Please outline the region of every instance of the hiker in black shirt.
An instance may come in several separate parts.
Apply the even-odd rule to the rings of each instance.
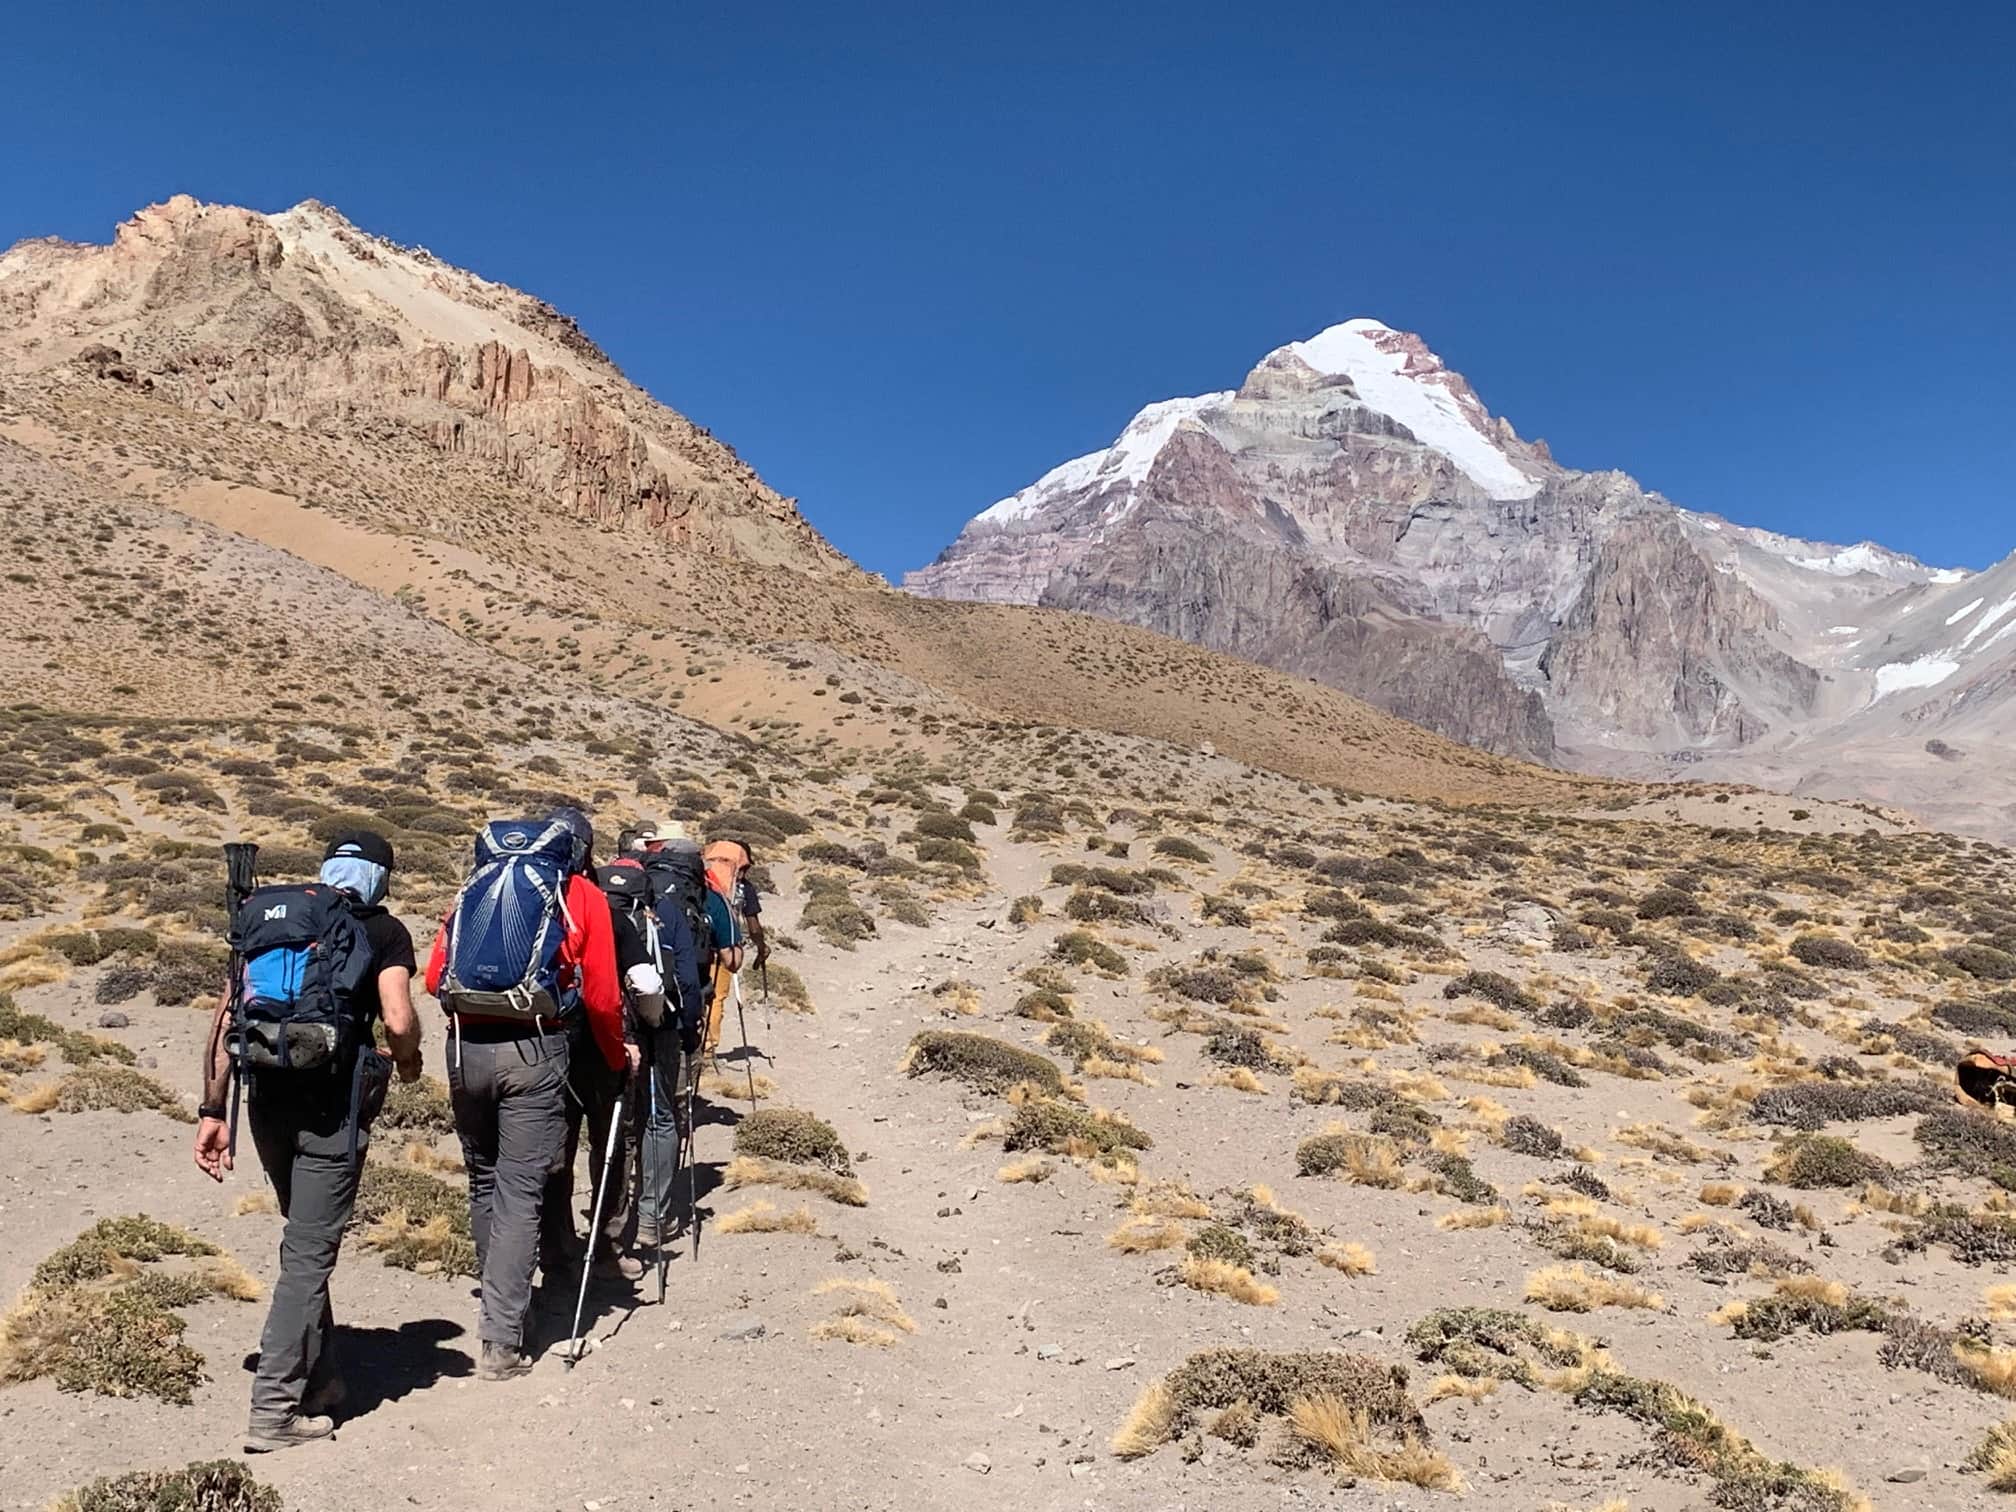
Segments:
[[[280,1269],[261,1343],[245,1447],[248,1453],[275,1450],[328,1436],[347,1392],[334,1358],[330,1281],[355,1198],[370,1124],[382,1107],[393,1068],[408,1083],[421,1076],[420,1030],[409,989],[417,964],[410,932],[382,906],[395,856],[389,842],[372,832],[339,834],[329,845],[318,881],[350,894],[352,914],[368,940],[371,962],[350,1005],[357,1031],[351,1063],[309,1071],[250,1071],[245,1089],[252,1138],[285,1220],[280,1250]],[[206,1049],[203,1107],[194,1149],[198,1167],[219,1182],[232,1166],[225,1109],[232,1067],[225,1040],[233,995],[228,985]],[[373,1049],[370,1025],[382,1018],[390,1056]]]

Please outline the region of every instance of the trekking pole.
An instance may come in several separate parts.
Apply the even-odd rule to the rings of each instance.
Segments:
[[[255,842],[230,842],[223,846],[227,872],[227,938],[230,949],[229,981],[227,985],[232,1022],[226,1027],[226,1044],[235,1038],[237,1054],[233,1059],[227,1140],[228,1157],[235,1162],[242,1085],[244,1072],[242,1036],[236,1035],[238,1011],[242,1002],[245,959],[237,921],[241,908],[256,886],[256,860],[259,847]]]
[[[765,1014],[766,1038],[774,1033],[774,1024],[771,1016],[772,1004],[767,971],[767,940],[765,951],[758,957],[758,966],[761,988],[761,999]]]
[[[649,1117],[642,1142],[645,1165],[644,1185],[652,1206],[655,1265],[658,1277],[658,1302],[663,1305],[666,1293],[666,1266],[663,1206],[653,1180],[652,1153],[659,1116],[659,1093],[655,1049],[652,1061],[647,1070],[649,1081]]]
[[[738,970],[733,976],[731,988],[737,1010],[745,1057],[745,1071],[748,1077],[749,1097],[753,1110],[758,1102],[754,1083],[753,1062],[756,1053],[751,1045],[747,1031],[743,999],[740,991]]]
[[[604,1162],[594,1204],[588,1249],[582,1263],[582,1273],[567,1363],[570,1369],[580,1358],[581,1328],[590,1274],[597,1245],[601,1238],[601,1224],[610,1173],[618,1140],[620,1136],[623,1099],[619,1095],[613,1106]]]
[[[690,1226],[693,1258],[697,1264],[700,1239],[700,1218],[697,1206],[697,1127],[696,1106],[698,1065],[689,1055],[687,1062],[685,1149],[684,1154],[687,1168],[689,1197],[688,1222]]]

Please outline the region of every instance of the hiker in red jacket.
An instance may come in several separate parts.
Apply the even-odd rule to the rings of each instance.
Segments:
[[[606,1135],[609,1109],[636,1060],[636,1048],[626,1045],[622,997],[607,899],[592,879],[592,827],[579,809],[559,809],[546,823],[572,833],[572,860],[559,902],[565,930],[556,965],[557,1023],[455,1012],[449,1061],[451,1099],[469,1178],[472,1228],[482,1272],[479,1377],[497,1381],[527,1373],[532,1363],[523,1350],[535,1261],[545,1260],[549,1280],[558,1279],[566,1259],[545,1241],[549,1230],[571,1235],[572,1167],[583,1103]],[[452,912],[434,942],[425,977],[429,992],[441,997],[451,948]]]

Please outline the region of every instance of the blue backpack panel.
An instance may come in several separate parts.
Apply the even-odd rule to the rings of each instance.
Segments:
[[[233,919],[232,937],[243,964],[234,989],[228,1049],[240,1066],[267,1070],[311,1070],[343,1062],[357,1043],[362,1026],[355,1004],[370,976],[373,959],[369,938],[347,892],[317,883],[268,885],[251,891]]]
[[[559,1017],[563,1008],[559,986],[560,954],[567,932],[564,893],[573,860],[574,834],[565,824],[541,820],[489,822],[475,841],[475,866],[449,918],[447,959],[439,996],[448,1012],[490,1018],[537,1020]]]

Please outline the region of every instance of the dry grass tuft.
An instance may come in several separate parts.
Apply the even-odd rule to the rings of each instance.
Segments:
[[[1728,1183],[1707,1183],[1702,1186],[1698,1194],[1698,1200],[1707,1206],[1727,1207],[1737,1202],[1744,1194],[1744,1187]]]
[[[2016,1418],[1992,1428],[1962,1464],[1966,1470],[1986,1473],[1986,1489],[2003,1493],[2016,1492]]]
[[[1173,1436],[1179,1405],[1166,1380],[1158,1379],[1144,1388],[1137,1398],[1124,1422],[1111,1439],[1109,1447],[1116,1456],[1123,1459],[1139,1458],[1154,1452]]]
[[[1093,1056],[1084,1061],[1079,1068],[1079,1073],[1088,1078],[1120,1080],[1149,1085],[1153,1085],[1140,1064],[1132,1061],[1121,1061],[1099,1056]]]
[[[846,1339],[851,1342],[894,1343],[896,1334],[913,1334],[918,1327],[904,1310],[893,1288],[879,1279],[832,1278],[819,1284],[814,1290],[813,1296],[836,1298],[838,1306],[835,1316],[813,1330],[814,1337]],[[878,1334],[888,1334],[888,1338],[852,1336],[858,1328]],[[830,1326],[831,1331],[821,1333],[820,1328]]]
[[[1649,1251],[1655,1251],[1663,1247],[1664,1237],[1657,1229],[1647,1224],[1629,1223],[1606,1214],[1598,1213],[1581,1218],[1577,1225],[1578,1231],[1586,1237],[1608,1239]]]
[[[698,1089],[703,1096],[722,1101],[748,1101],[750,1097],[750,1076],[734,1076],[720,1072],[707,1072],[701,1076]],[[779,1085],[774,1079],[757,1072],[753,1077],[756,1101],[763,1101],[773,1099],[779,1091]]]
[[[416,1139],[408,1142],[403,1151],[405,1163],[425,1171],[458,1174],[464,1172],[464,1162],[459,1152],[439,1152],[431,1143]]]
[[[1130,1211],[1139,1216],[1153,1216],[1193,1220],[1209,1219],[1212,1215],[1211,1207],[1181,1183],[1169,1181],[1157,1181],[1142,1189],[1130,1202]]]
[[[1266,1084],[1247,1067],[1231,1067],[1217,1071],[1206,1079],[1205,1085],[1223,1086],[1249,1094],[1265,1094],[1268,1090]]]
[[[412,1219],[404,1207],[394,1207],[369,1224],[359,1239],[363,1246],[381,1253],[389,1264],[426,1273],[476,1274],[473,1240],[447,1214],[436,1214],[422,1222]]]
[[[1340,1244],[1327,1244],[1317,1251],[1316,1258],[1321,1264],[1351,1277],[1371,1275],[1377,1272],[1376,1260],[1372,1251],[1363,1244],[1354,1241]]]
[[[1426,1447],[1415,1435],[1407,1434],[1396,1447],[1382,1447],[1375,1442],[1368,1412],[1330,1394],[1324,1393],[1291,1402],[1288,1416],[1291,1429],[1298,1438],[1325,1456],[1340,1473],[1383,1481],[1411,1484],[1432,1490],[1459,1492],[1465,1488],[1462,1477],[1445,1456]]]
[[[734,1156],[723,1173],[722,1185],[729,1190],[758,1185],[813,1192],[837,1204],[863,1208],[868,1203],[868,1189],[859,1179],[812,1167],[799,1166],[755,1156]]]
[[[802,1206],[788,1213],[778,1211],[773,1204],[759,1199],[746,1207],[719,1219],[715,1225],[716,1231],[725,1234],[770,1233],[814,1234],[818,1228],[810,1208]]]
[[[892,1347],[899,1342],[899,1335],[894,1331],[872,1323],[861,1317],[845,1315],[823,1320],[810,1326],[810,1338],[821,1341],[835,1341],[883,1347]]]
[[[269,1188],[240,1196],[234,1204],[233,1211],[236,1216],[243,1216],[261,1213],[274,1213],[278,1211],[277,1199]]]
[[[1030,1183],[1040,1183],[1048,1180],[1055,1172],[1055,1166],[1041,1155],[1031,1155],[997,1169],[996,1180],[1007,1184]]]
[[[1994,1322],[2016,1322],[2016,1284],[2004,1283],[1990,1286],[1984,1291],[1984,1301],[1988,1318]]]
[[[1954,1344],[1954,1355],[1962,1370],[1977,1389],[2006,1397],[2016,1397],[2016,1351],[1962,1340]]]
[[[1248,1269],[1224,1260],[1190,1256],[1181,1265],[1179,1275],[1184,1284],[1198,1291],[1223,1296],[1246,1305],[1272,1306],[1279,1302],[1279,1290],[1256,1279]]]
[[[1129,1218],[1107,1236],[1107,1246],[1123,1254],[1146,1253],[1174,1248],[1183,1244],[1186,1238],[1186,1231],[1172,1220],[1148,1217]]]
[[[1435,1153],[1462,1157],[1469,1155],[1470,1135],[1466,1131],[1447,1126],[1438,1126],[1431,1133],[1429,1139],[1430,1147]]]
[[[1613,1132],[1613,1136],[1619,1143],[1646,1151],[1658,1158],[1680,1163],[1699,1164],[1712,1158],[1709,1151],[1664,1126],[1651,1123],[1638,1123]]]
[[[9,1104],[16,1112],[32,1115],[54,1111],[61,1099],[61,1082],[45,1082],[24,1092],[12,1095],[9,1099]]]
[[[1452,1095],[1447,1086],[1433,1074],[1423,1071],[1393,1071],[1386,1073],[1389,1087],[1395,1094],[1417,1102],[1439,1102],[1451,1100]]]
[[[0,970],[0,991],[15,992],[35,987],[59,983],[67,979],[69,973],[66,964],[51,958],[33,958],[16,962]]]
[[[0,1073],[19,1074],[37,1069],[46,1061],[47,1051],[42,1045],[24,1043],[10,1038],[0,1040]]]
[[[234,1258],[225,1254],[201,1257],[194,1264],[194,1274],[213,1294],[242,1301],[256,1301],[264,1295],[262,1284]]]
[[[1436,1379],[1430,1386],[1424,1399],[1426,1403],[1458,1398],[1471,1401],[1482,1401],[1494,1394],[1501,1383],[1499,1378],[1488,1376],[1471,1378],[1448,1373]]]
[[[1500,1206],[1458,1209],[1444,1214],[1436,1220],[1436,1228],[1445,1231],[1460,1231],[1501,1226],[1509,1221],[1511,1215],[1509,1209]]]
[[[1906,1217],[1921,1217],[1933,1207],[1932,1199],[1922,1195],[1900,1193],[1874,1181],[1865,1184],[1858,1200],[1863,1209]]]
[[[1580,1264],[1547,1267],[1533,1273],[1527,1278],[1524,1295],[1527,1301],[1537,1303],[1549,1310],[1582,1313],[1605,1307],[1658,1310],[1665,1306],[1663,1297],[1610,1275],[1593,1273]]]

